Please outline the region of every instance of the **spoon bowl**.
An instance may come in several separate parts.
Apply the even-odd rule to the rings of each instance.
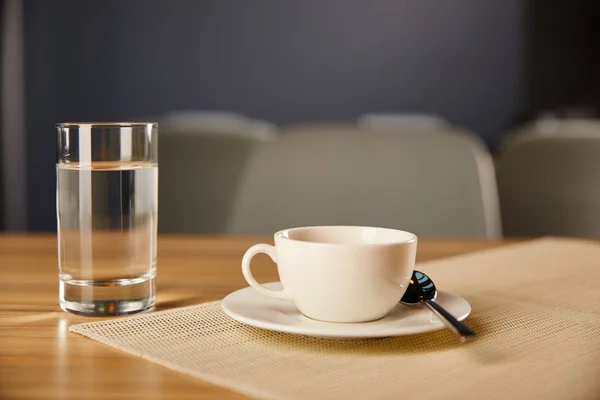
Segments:
[[[476,334],[472,330],[462,323],[449,313],[445,309],[435,302],[437,295],[437,290],[433,281],[424,273],[414,270],[407,289],[400,302],[405,305],[410,306],[418,306],[425,305],[445,323],[458,337],[461,342],[465,343],[475,338]]]

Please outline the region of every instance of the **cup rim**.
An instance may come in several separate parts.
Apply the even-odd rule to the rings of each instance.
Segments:
[[[54,127],[61,128],[71,128],[84,126],[107,127],[139,127],[151,125],[157,127],[159,123],[150,121],[148,122],[113,122],[107,121],[109,122],[68,122],[56,123]]]
[[[418,236],[411,232],[403,230],[391,228],[370,226],[350,225],[315,225],[313,226],[304,226],[284,229],[279,231],[274,234],[274,239],[283,239],[290,242],[301,243],[313,246],[342,247],[379,247],[396,246],[402,244],[407,244],[416,243],[418,240]],[[352,228],[371,229],[384,230],[407,234],[408,234],[408,239],[381,243],[350,243],[346,244],[340,243],[330,243],[293,239],[285,235],[290,231],[306,229],[325,229],[328,228]]]

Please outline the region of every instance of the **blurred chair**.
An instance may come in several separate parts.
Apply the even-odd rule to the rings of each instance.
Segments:
[[[497,237],[501,235],[495,177],[491,157],[482,144],[468,135],[448,135],[434,131],[424,131],[418,135],[399,135],[393,130],[375,130],[365,134],[364,130],[339,125],[329,129],[297,127],[284,130],[278,139],[261,148],[254,156],[243,182],[230,225],[230,232],[238,234],[268,234],[287,227],[328,224],[380,226],[410,230],[418,235],[434,237]]]
[[[600,124],[596,123],[595,129],[591,129],[591,125],[587,122],[585,129],[557,131],[547,134],[532,131],[511,138],[502,148],[498,164],[498,181],[504,233],[508,236],[537,236],[548,235],[590,237],[600,237]]]
[[[438,115],[428,114],[398,113],[368,113],[360,116],[357,121],[358,127],[369,129],[386,128],[429,129],[443,129],[449,125],[448,121]]]
[[[558,118],[551,115],[547,115],[526,123],[519,127],[509,132],[503,143],[504,147],[508,146],[513,140],[519,140],[526,136],[595,136],[600,134],[600,120],[596,119],[574,118]]]
[[[153,118],[159,122],[159,232],[164,233],[188,233],[211,234],[224,233],[242,174],[247,162],[256,148],[276,137],[276,130],[272,124],[254,120],[231,113],[219,112],[186,112],[169,114]]]
[[[236,135],[251,136],[269,139],[273,138],[277,131],[277,127],[273,124],[266,121],[254,119],[234,112],[218,110],[194,110],[190,111],[174,111],[145,119],[159,122],[160,129],[171,132],[186,133],[205,133],[214,134],[219,133],[223,134]],[[249,125],[252,129],[246,129]]]

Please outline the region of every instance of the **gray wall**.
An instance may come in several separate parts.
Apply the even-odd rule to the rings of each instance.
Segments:
[[[29,0],[25,2],[28,193],[29,228],[54,230],[54,123],[59,121],[94,120],[118,120],[176,109],[229,109],[278,123],[325,119],[347,119],[369,111],[413,111],[439,113],[453,122],[473,129],[487,139],[496,134],[519,107],[520,55],[522,1],[514,0],[306,0],[300,1],[244,0],[112,0],[94,1],[68,0]]]

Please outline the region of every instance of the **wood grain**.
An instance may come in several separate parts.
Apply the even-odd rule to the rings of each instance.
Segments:
[[[155,399],[237,399],[243,396],[128,355],[83,337],[66,332],[69,325],[96,320],[66,313],[58,307],[56,236],[52,235],[0,235],[0,399],[56,398],[61,399],[115,399],[132,398]],[[158,301],[156,311],[220,299],[230,292],[246,286],[240,270],[240,260],[245,250],[253,244],[260,242],[272,243],[272,238],[254,237],[161,236],[158,247]],[[430,260],[504,245],[510,242],[498,240],[435,240],[419,239],[418,261]],[[254,258],[253,271],[259,281],[277,280],[275,268],[265,255]]]

